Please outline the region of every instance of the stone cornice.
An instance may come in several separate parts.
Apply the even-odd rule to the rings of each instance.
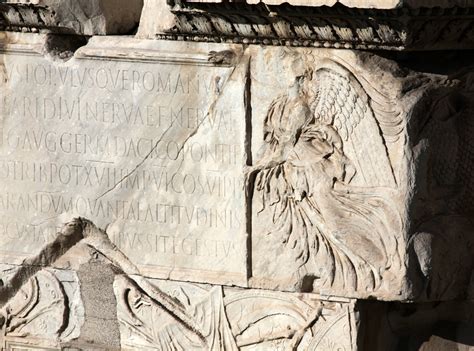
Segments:
[[[42,32],[83,35],[91,36],[96,35],[127,34],[135,28],[138,23],[143,3],[142,0],[129,0],[116,2],[103,0],[39,0],[34,3],[24,0],[10,0],[5,2],[0,2],[0,30],[19,32]]]
[[[474,8],[422,8],[414,9],[403,7],[388,10],[372,9],[359,9],[349,8],[338,4],[332,7],[296,6],[287,5],[269,6],[262,3],[255,5],[239,3],[188,3],[171,4],[171,12],[175,17],[174,25],[155,35],[161,39],[247,43],[270,45],[279,45],[365,49],[402,50],[426,50],[469,49],[474,48]]]
[[[253,44],[358,49],[403,50],[429,50],[474,49],[474,7],[429,7],[414,8],[407,6],[401,6],[391,9],[349,8],[338,3],[333,6],[294,6],[287,4],[278,5],[238,3],[208,2],[171,2],[161,5],[173,19],[168,26],[161,26],[159,30],[146,33],[146,37],[162,39]],[[69,18],[64,18],[64,12],[44,3],[33,5],[29,3],[0,3],[0,29],[9,31],[44,32],[93,35],[109,33],[107,28],[94,25],[88,27],[77,19],[77,23]],[[153,16],[151,12],[145,16]]]
[[[69,32],[73,30],[62,28],[54,19],[54,11],[50,8],[46,6],[36,6],[31,4],[17,3],[0,3],[0,25],[2,30],[32,32],[37,32],[47,28],[59,32]]]

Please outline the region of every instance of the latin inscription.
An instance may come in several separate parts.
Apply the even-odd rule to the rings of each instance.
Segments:
[[[3,74],[3,80],[11,81],[16,79],[23,84],[41,87],[55,87],[60,86],[68,88],[81,88],[111,91],[119,90],[137,92],[146,92],[162,94],[180,94],[184,95],[209,93],[212,88],[212,83],[206,73],[184,74],[179,70],[164,73],[161,65],[148,65],[148,69],[141,70],[126,68],[121,69],[113,66],[107,67],[78,67],[58,66],[42,63],[12,63]],[[217,76],[216,81],[221,80]]]
[[[243,221],[243,181],[241,170],[244,155],[243,142],[242,108],[236,103],[218,104],[231,70],[227,68],[183,68],[178,65],[108,63],[82,62],[72,65],[51,64],[42,59],[31,60],[26,57],[13,57],[2,73],[6,93],[1,98],[3,123],[0,129],[0,181],[4,186],[0,194],[0,235],[8,244],[1,250],[32,249],[51,240],[57,231],[59,218],[65,214],[83,216],[109,228],[112,240],[138,264],[167,266],[166,257],[208,257],[211,268],[200,262],[202,268],[219,271],[227,261],[237,261],[245,245],[239,236],[246,230]],[[191,260],[187,266],[195,268]],[[216,261],[221,262],[221,267],[215,266]]]
[[[0,161],[0,180],[10,180],[41,184],[48,184],[70,186],[88,186],[106,189],[113,187],[131,190],[151,190],[177,194],[200,195],[207,195],[219,198],[235,197],[233,198],[241,198],[242,181],[239,177],[223,175],[218,171],[208,169],[201,174],[170,172],[163,166],[157,165],[150,169],[142,169],[134,171],[130,168],[116,168],[105,162],[90,161],[85,164],[68,164],[51,162],[45,163],[33,161],[29,162],[5,159]]]
[[[109,100],[101,101],[89,101],[79,97],[73,98],[67,96],[34,98],[30,96],[21,96],[10,99],[5,97],[4,106],[11,106],[10,113],[18,113],[33,120],[80,121],[99,123],[106,126],[115,125],[145,126],[158,129],[175,125],[182,128],[193,129],[203,124],[209,124],[213,129],[230,132],[235,130],[234,116],[220,111],[209,116],[204,108],[192,106],[172,106],[156,104],[143,106]]]
[[[6,192],[0,195],[0,211],[15,213],[22,211],[49,214],[53,213],[58,215],[65,212],[73,212],[88,218],[119,219],[138,222],[152,222],[163,224],[192,225],[210,227],[236,229],[240,228],[242,224],[240,219],[233,210],[228,209],[197,207],[162,203],[150,203],[135,201],[94,199],[81,196],[68,196],[63,194],[38,191],[32,194]]]

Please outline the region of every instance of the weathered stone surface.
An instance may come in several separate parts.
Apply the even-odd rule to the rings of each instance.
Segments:
[[[473,88],[471,74],[450,72],[421,73],[370,53],[317,49],[266,48],[163,42],[120,38],[116,40],[95,38],[68,62],[50,61],[35,52],[41,44],[37,36],[37,45],[23,45],[32,35],[5,36],[7,52],[2,55],[3,75],[1,174],[1,261],[16,265],[35,254],[41,262],[48,256],[56,267],[68,268],[61,256],[80,239],[60,247],[45,245],[56,238],[57,228],[77,215],[93,219],[138,270],[135,275],[275,290],[312,292],[324,295],[389,300],[447,300],[464,296],[469,285],[472,265],[472,162],[470,138]],[[71,254],[80,257],[83,253],[75,247]],[[463,184],[462,190],[452,191],[455,184]]]
[[[247,3],[243,2],[202,2],[151,0],[145,2],[137,37],[210,42],[248,43],[281,46],[326,47],[353,49],[410,50],[474,49],[474,7],[472,2],[459,2],[458,5],[466,5],[461,9],[452,2],[446,1],[404,2],[376,1],[372,2],[358,1],[350,2],[360,8],[345,7],[343,2],[327,2],[334,6],[323,6],[326,2],[310,2],[301,1],[301,6],[291,6],[285,1]]]
[[[470,171],[472,163],[470,136],[473,91],[471,74],[458,75],[454,80],[442,75],[418,74],[380,57],[350,51],[275,49],[257,49],[252,56],[252,73],[266,72],[252,83],[252,165],[247,172],[252,191],[252,272],[251,285],[284,289],[309,289],[321,294],[403,300],[450,299],[464,295],[468,289],[472,264],[472,191]],[[454,184],[464,184],[462,192],[453,191]]]
[[[465,7],[474,6],[474,1],[470,0],[361,0],[292,0],[288,1],[270,0],[260,1],[254,0],[250,0],[247,2],[256,4],[262,2],[269,5],[278,5],[287,2],[292,5],[297,6],[332,6],[339,4],[349,7],[358,8],[385,9],[392,9],[404,6],[415,8],[426,7],[430,8],[435,7],[447,8],[457,6]]]
[[[223,288],[219,286],[213,286],[161,281],[154,280],[153,284],[166,293],[179,301],[195,323],[195,330],[172,317],[174,311],[166,311],[147,291],[141,291],[134,285],[133,278],[118,276],[114,285],[118,301],[118,316],[121,326],[122,348],[154,348],[185,350],[263,350],[356,350],[357,337],[355,326],[357,322],[353,301],[345,300],[322,300],[309,294],[301,295],[261,290]],[[200,340],[199,332],[205,337]]]
[[[144,4],[137,35],[138,38],[153,38],[156,34],[161,33],[174,26],[176,22],[175,16],[171,12],[165,0],[144,0]],[[157,21],[151,14],[152,13],[158,15],[161,21]]]
[[[10,0],[1,2],[0,11],[3,16],[0,25],[9,30],[26,30],[41,31],[45,30],[72,34],[93,35],[128,34],[137,26],[140,17],[143,4],[143,0],[127,0],[123,1],[111,0]]]
[[[404,351],[472,349],[474,317],[474,176],[474,91],[473,52],[450,50],[474,48],[474,1],[374,0],[257,1],[145,0],[140,26],[137,21],[144,1],[0,0],[0,57],[0,350],[35,350],[288,351]]]
[[[81,238],[77,245],[88,251],[80,257],[80,261],[88,261],[77,274],[44,267],[32,276],[22,274],[24,286],[20,288],[16,287],[14,296],[2,309],[0,325],[5,332],[2,337],[7,348],[40,346],[56,349],[120,349],[201,350],[321,350],[357,350],[357,324],[356,301],[340,298],[323,299],[315,294],[296,294],[262,290],[242,289],[143,278],[132,262],[111,243],[106,233],[95,227],[92,223],[79,219],[64,228],[60,234],[70,239],[73,233]],[[25,311],[24,304],[38,308],[40,312],[30,318],[46,327],[33,329],[32,333],[28,333],[29,321],[28,314],[32,307]],[[79,280],[80,291],[75,290],[75,295],[66,296],[59,284],[71,285],[72,276],[75,288]],[[81,264],[69,249],[61,258],[74,266]],[[1,274],[8,289],[13,287],[14,274]],[[27,288],[31,285],[49,287],[49,294]],[[120,326],[120,345],[114,339],[114,326]],[[23,338],[15,338],[18,325],[25,326]],[[63,278],[70,276],[68,283],[56,279],[57,273]],[[11,270],[23,269],[12,266]],[[0,294],[6,293],[2,286]],[[46,267],[52,262],[43,262]],[[72,329],[75,337],[71,340]],[[102,285],[98,282],[102,275]]]
[[[25,277],[25,285],[0,311],[1,342],[5,350],[97,350],[141,349],[208,350],[381,350],[469,350],[472,322],[473,303],[456,301],[428,304],[389,304],[377,302],[357,302],[347,299],[323,298],[314,294],[297,294],[251,289],[243,289],[142,278],[138,275],[125,273],[132,268],[126,258],[114,250],[104,233],[86,221],[80,220],[66,227],[61,234],[66,235],[71,228],[81,229],[76,233],[83,237],[77,245],[86,250],[79,259],[69,250],[61,257],[73,267],[79,265],[84,267],[79,274],[70,271],[45,268],[30,278]],[[1,266],[0,278],[8,284],[13,273],[20,267]],[[119,347],[114,341],[104,345],[101,340],[113,337],[109,325],[120,330]],[[455,321],[465,322],[456,329]],[[58,323],[62,324],[61,331],[55,331]],[[173,302],[173,307],[164,301]]]
[[[473,91],[471,74],[447,72],[438,74],[420,73],[374,54],[321,49],[261,48],[257,46],[219,45],[95,38],[67,62],[49,61],[34,53],[35,46],[21,46],[23,36],[13,36],[3,59],[4,88],[0,174],[1,180],[1,261],[19,265],[26,256],[52,257],[60,268],[68,264],[58,257],[77,242],[62,245],[60,250],[45,245],[56,237],[57,228],[75,216],[91,218],[144,276],[275,290],[313,292],[321,295],[403,301],[447,300],[464,296],[468,288],[472,269],[471,248],[473,189],[470,173],[472,166],[470,135]],[[463,184],[462,191],[452,191],[455,184]],[[74,256],[81,257],[81,250],[73,249]]]
[[[474,6],[474,1],[470,0],[292,0],[288,1],[272,0],[266,0],[262,1],[258,0],[248,0],[247,3],[252,4],[258,4],[263,3],[267,5],[278,5],[286,3],[295,6],[312,6],[317,7],[326,6],[331,7],[340,4],[351,8],[374,9],[393,9],[405,6],[413,8],[431,8],[433,7],[448,8],[457,6],[462,7],[470,7]],[[220,0],[186,0],[182,3],[220,3]]]
[[[42,270],[30,278],[25,280],[23,285],[16,295],[0,308],[0,348],[8,350],[39,348],[55,349],[61,342],[65,343],[79,337],[81,326],[84,322],[84,311],[80,296],[80,290],[77,276],[74,272],[58,270],[49,268]],[[7,266],[2,265],[0,269],[0,279],[4,282],[8,282],[11,277],[19,268],[11,265]]]
[[[107,229],[113,240],[146,274],[157,277],[246,285],[247,269],[245,207],[243,180],[243,166],[246,161],[245,139],[247,58],[238,58],[238,47],[235,53],[236,62],[222,62],[217,55],[211,63],[207,55],[218,47],[209,45],[192,48],[184,43],[179,47],[171,43],[141,42],[120,38],[114,43],[96,38],[66,63],[48,61],[30,50],[27,57],[14,50],[3,56],[5,98],[3,104],[2,183],[2,223],[1,260],[10,263],[19,263],[23,257],[35,253],[53,237],[62,223],[77,215],[93,218],[98,225]]]

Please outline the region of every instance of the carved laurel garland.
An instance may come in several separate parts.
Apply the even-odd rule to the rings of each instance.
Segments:
[[[343,6],[323,7],[295,7],[287,4],[276,6],[268,6],[264,4],[250,5],[239,3],[185,3],[172,3],[171,10],[176,17],[176,25],[165,32],[155,34],[158,39],[273,45],[358,49],[384,49],[388,50],[421,49],[449,49],[462,48],[474,47],[474,8],[426,8],[416,9],[400,8],[392,10],[352,9]],[[0,8],[0,30],[30,32],[75,33],[74,28],[68,28],[55,20],[54,10],[45,6],[19,3],[1,3]]]
[[[56,23],[54,19],[54,11],[48,7],[29,4],[15,3],[11,3],[7,4],[0,4],[0,30],[30,32],[37,32],[46,29],[52,30],[58,32],[67,32],[66,28],[61,28],[59,23]]]
[[[165,33],[156,35],[160,39],[224,42],[251,44],[346,48],[402,50],[412,48],[420,49],[449,48],[459,47],[461,41],[464,47],[474,44],[474,9],[453,8],[449,9],[411,9],[403,8],[392,10],[379,10],[351,9],[343,6],[325,7],[296,7],[288,5],[271,6],[261,5],[249,5],[238,3],[187,3],[171,8],[177,19],[176,26]]]

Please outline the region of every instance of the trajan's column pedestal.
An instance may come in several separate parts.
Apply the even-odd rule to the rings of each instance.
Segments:
[[[4,350],[323,351],[474,351],[474,301],[471,281],[474,248],[474,0],[289,0],[243,1],[127,0],[9,0],[0,2],[0,349]]]

